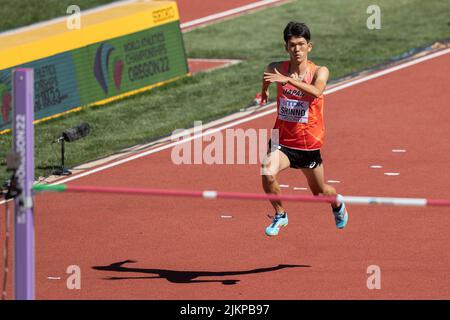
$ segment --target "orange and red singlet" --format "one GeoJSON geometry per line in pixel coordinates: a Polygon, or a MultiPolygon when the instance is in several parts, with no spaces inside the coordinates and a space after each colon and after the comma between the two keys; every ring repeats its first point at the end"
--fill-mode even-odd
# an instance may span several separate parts
{"type": "MultiPolygon", "coordinates": [[[[277,82],[277,108],[278,114],[274,129],[279,129],[279,144],[288,148],[311,151],[320,149],[323,145],[324,137],[323,104],[323,95],[316,98],[301,91],[288,83],[284,85],[277,82]]],[[[306,73],[302,81],[308,84],[312,84],[317,67],[314,63],[308,60],[306,73]]],[[[285,75],[289,75],[289,60],[281,63],[280,68],[280,72],[285,75]]]]}

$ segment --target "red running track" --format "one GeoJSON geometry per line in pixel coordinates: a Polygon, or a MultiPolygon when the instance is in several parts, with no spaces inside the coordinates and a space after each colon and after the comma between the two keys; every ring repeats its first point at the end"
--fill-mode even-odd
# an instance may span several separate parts
{"type": "MultiPolygon", "coordinates": [[[[345,230],[336,230],[328,204],[285,203],[291,219],[289,225],[275,238],[266,237],[263,230],[271,222],[265,215],[273,212],[269,203],[225,200],[218,201],[79,194],[44,194],[36,198],[36,299],[369,299],[450,299],[450,263],[450,212],[448,208],[349,207],[350,222],[345,230]],[[81,290],[67,290],[65,269],[70,265],[80,265],[82,275],[81,290]],[[367,290],[367,267],[376,264],[381,268],[382,290],[367,290]],[[52,281],[46,277],[62,277],[52,281]]],[[[450,114],[446,108],[450,95],[447,87],[450,80],[450,55],[447,54],[325,96],[326,143],[323,152],[327,179],[339,180],[338,192],[348,195],[449,198],[449,174],[445,169],[450,160],[448,144],[450,114]],[[399,172],[400,176],[385,176],[383,172],[399,172]],[[369,169],[372,164],[383,165],[383,169],[369,169]],[[406,153],[393,153],[391,149],[406,149],[406,153]]],[[[209,189],[228,191],[261,192],[259,165],[173,165],[170,159],[172,150],[168,149],[74,181],[69,185],[85,185],[172,188],[199,190],[209,189]]],[[[283,194],[297,194],[306,191],[293,191],[291,187],[306,187],[306,182],[300,172],[290,170],[280,174],[281,183],[289,185],[283,194]]],[[[276,116],[272,114],[237,126],[243,129],[270,129],[276,116]]]]}
{"type": "Polygon", "coordinates": [[[232,9],[247,5],[253,3],[259,2],[259,0],[229,0],[225,1],[221,0],[176,0],[178,7],[180,15],[180,22],[183,23],[191,21],[200,18],[232,9]]]}
{"type": "MultiPolygon", "coordinates": [[[[342,231],[336,229],[328,206],[302,203],[285,203],[291,219],[289,226],[276,238],[265,237],[264,229],[269,222],[265,215],[272,212],[269,203],[133,197],[126,196],[47,194],[37,198],[36,207],[37,249],[37,299],[334,299],[338,298],[371,299],[449,298],[450,274],[448,267],[450,262],[449,241],[450,216],[448,208],[351,207],[349,226],[342,231]],[[82,272],[82,290],[67,290],[64,280],[48,280],[47,276],[59,276],[66,279],[65,270],[71,264],[80,265],[82,272]],[[374,291],[366,289],[367,268],[370,264],[380,266],[382,273],[382,290],[374,291]],[[119,265],[129,259],[137,262],[119,265]]],[[[339,180],[338,190],[344,194],[413,197],[449,197],[447,172],[441,169],[450,161],[448,142],[450,113],[443,111],[450,96],[445,88],[450,79],[450,56],[445,55],[326,96],[327,141],[323,151],[327,179],[339,180]],[[382,164],[385,170],[399,172],[400,176],[385,176],[382,170],[368,169],[371,164],[382,164]],[[407,153],[392,153],[391,149],[406,149],[407,153]],[[424,86],[421,82],[425,77],[430,85],[424,86]]],[[[261,192],[258,165],[209,166],[205,165],[172,165],[170,149],[74,181],[71,185],[100,185],[261,192]]],[[[299,172],[288,171],[280,175],[281,183],[304,188],[306,182],[299,172]]],[[[271,128],[274,114],[243,124],[239,128],[271,128]]],[[[301,192],[284,189],[285,194],[301,192]]]]}

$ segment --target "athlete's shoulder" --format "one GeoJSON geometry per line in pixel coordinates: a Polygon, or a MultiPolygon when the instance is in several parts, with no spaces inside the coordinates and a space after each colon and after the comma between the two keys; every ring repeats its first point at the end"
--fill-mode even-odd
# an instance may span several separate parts
{"type": "Polygon", "coordinates": [[[329,72],[329,71],[328,67],[324,66],[317,66],[316,72],[329,72]]]}
{"type": "Polygon", "coordinates": [[[274,73],[276,68],[279,71],[283,63],[286,63],[286,61],[275,61],[277,62],[272,62],[268,64],[266,68],[266,72],[274,73]]]}
{"type": "Polygon", "coordinates": [[[329,73],[330,73],[328,67],[324,66],[315,65],[315,64],[311,62],[313,65],[315,69],[314,72],[314,79],[320,78],[324,79],[325,77],[328,81],[329,73]]]}
{"type": "Polygon", "coordinates": [[[313,69],[314,67],[314,71],[317,73],[318,71],[322,72],[326,71],[324,72],[329,72],[329,70],[326,66],[322,65],[318,65],[313,62],[313,61],[308,59],[308,63],[313,69]]]}

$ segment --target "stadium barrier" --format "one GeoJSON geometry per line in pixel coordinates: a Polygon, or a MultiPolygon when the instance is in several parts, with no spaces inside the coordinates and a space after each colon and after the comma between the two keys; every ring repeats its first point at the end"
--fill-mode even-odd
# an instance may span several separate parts
{"type": "Polygon", "coordinates": [[[34,123],[44,121],[69,112],[77,111],[86,106],[100,105],[162,85],[189,74],[188,65],[180,26],[178,9],[175,1],[130,1],[114,6],[109,6],[85,13],[81,12],[80,29],[71,29],[66,19],[58,19],[34,26],[0,34],[0,133],[9,132],[11,128],[12,102],[12,70],[18,68],[34,68],[35,103],[34,108],[35,114],[34,123]]]}

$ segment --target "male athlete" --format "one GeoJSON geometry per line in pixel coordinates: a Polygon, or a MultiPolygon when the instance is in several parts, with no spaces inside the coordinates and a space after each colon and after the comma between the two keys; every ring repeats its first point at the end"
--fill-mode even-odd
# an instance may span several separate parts
{"type": "MultiPolygon", "coordinates": [[[[277,86],[277,109],[278,113],[274,129],[278,129],[280,143],[271,145],[269,141],[269,151],[263,163],[263,173],[262,180],[264,191],[268,194],[280,195],[280,187],[276,177],[278,173],[287,168],[301,169],[306,178],[313,195],[337,196],[337,191],[331,186],[324,183],[324,170],[320,150],[324,141],[324,131],[323,112],[324,100],[323,95],[329,76],[329,70],[324,66],[316,66],[312,61],[308,60],[308,54],[312,49],[310,30],[305,24],[296,22],[289,22],[284,30],[285,48],[290,57],[290,61],[274,62],[269,64],[265,70],[262,88],[261,104],[267,103],[269,96],[269,85],[275,82],[277,86]]],[[[281,201],[271,201],[276,213],[272,223],[266,229],[266,235],[271,236],[278,235],[280,228],[288,225],[288,216],[282,205],[281,201]]],[[[348,214],[344,203],[337,202],[332,204],[332,211],[334,215],[336,225],[340,230],[346,226],[348,219],[348,214]]]]}

